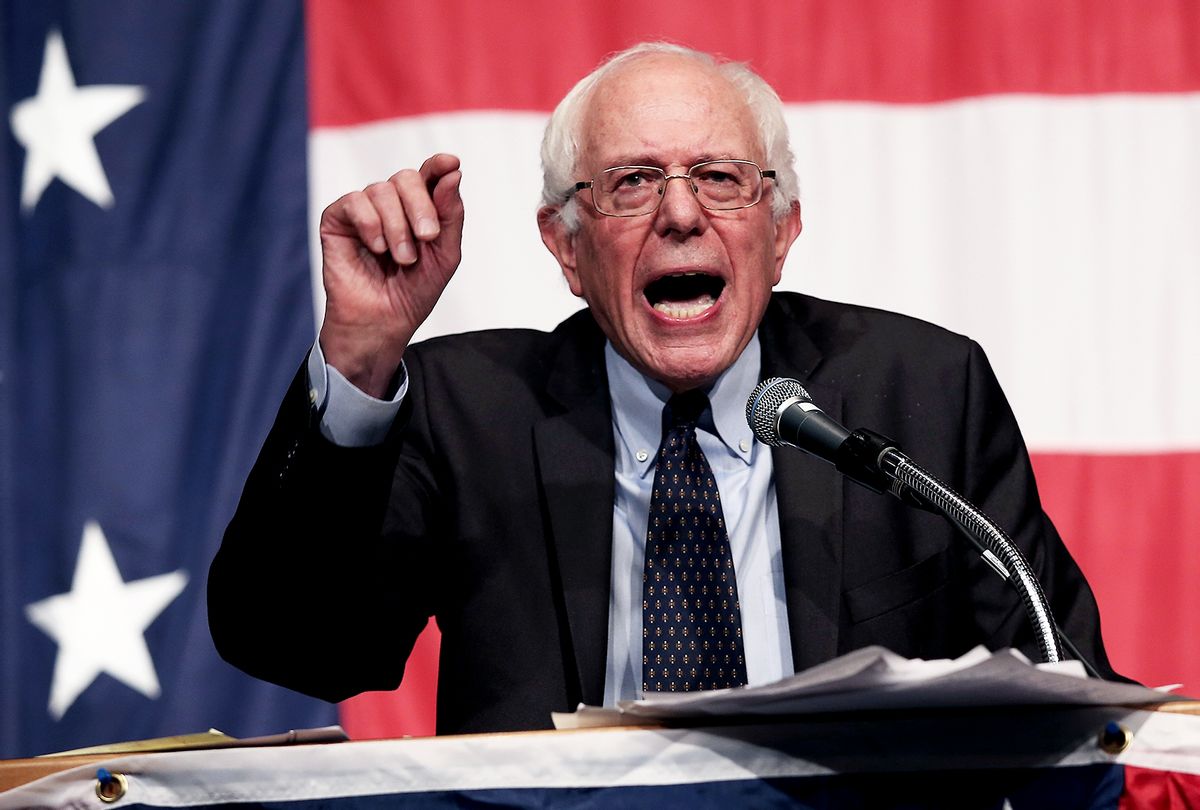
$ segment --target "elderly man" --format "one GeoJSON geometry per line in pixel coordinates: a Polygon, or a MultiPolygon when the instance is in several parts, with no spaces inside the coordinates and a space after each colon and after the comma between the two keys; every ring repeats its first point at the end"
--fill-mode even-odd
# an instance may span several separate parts
{"type": "Polygon", "coordinates": [[[648,691],[703,689],[769,682],[863,645],[882,644],[906,656],[953,657],[979,643],[1036,650],[1019,601],[942,521],[842,480],[833,469],[790,449],[774,450],[755,442],[742,415],[747,393],[766,375],[797,377],[835,418],[886,432],[1005,526],[1030,559],[1063,626],[1101,671],[1110,674],[1091,592],[1042,510],[1018,428],[980,348],[970,340],[903,316],[773,291],[802,222],[780,100],[750,69],[670,45],[642,45],[614,57],[575,87],[550,118],[543,147],[545,194],[537,222],[573,293],[589,305],[549,334],[526,330],[480,332],[409,344],[457,267],[463,218],[458,159],[444,154],[332,203],[320,221],[327,309],[318,344],[286,397],[210,573],[211,630],[222,656],[253,674],[329,700],[399,684],[411,645],[431,615],[442,630],[437,726],[442,733],[545,727],[552,711],[636,697],[648,691]]]}

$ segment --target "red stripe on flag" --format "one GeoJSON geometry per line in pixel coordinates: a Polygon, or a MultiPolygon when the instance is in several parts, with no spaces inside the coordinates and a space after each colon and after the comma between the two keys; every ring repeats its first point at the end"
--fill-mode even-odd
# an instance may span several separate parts
{"type": "Polygon", "coordinates": [[[1200,807],[1200,775],[1127,766],[1125,768],[1125,788],[1118,805],[1119,810],[1143,810],[1150,807],[1156,810],[1185,810],[1200,807]]]}
{"type": "Polygon", "coordinates": [[[509,3],[429,2],[423,0],[307,0],[311,121],[314,126],[339,126],[412,115],[468,109],[547,110],[604,55],[642,40],[666,39],[750,62],[787,101],[848,100],[921,103],[1000,93],[1079,94],[1131,92],[1182,92],[1200,90],[1200,17],[1192,0],[1076,0],[1048,3],[1043,0],[843,0],[758,4],[733,11],[725,0],[666,0],[656,3],[628,0],[582,3],[536,0],[509,3]]]}
{"type": "Polygon", "coordinates": [[[1105,640],[1115,669],[1150,686],[1183,682],[1185,695],[1200,691],[1200,608],[1200,589],[1195,584],[1200,560],[1200,452],[1135,455],[1034,454],[1033,462],[1045,507],[1095,591],[1100,606],[1105,640]]]}
{"type": "Polygon", "coordinates": [[[435,735],[436,722],[436,690],[440,641],[440,633],[435,622],[431,621],[418,639],[408,660],[402,684],[398,689],[388,692],[366,692],[339,703],[339,721],[352,739],[382,739],[408,736],[419,737],[435,735]]]}

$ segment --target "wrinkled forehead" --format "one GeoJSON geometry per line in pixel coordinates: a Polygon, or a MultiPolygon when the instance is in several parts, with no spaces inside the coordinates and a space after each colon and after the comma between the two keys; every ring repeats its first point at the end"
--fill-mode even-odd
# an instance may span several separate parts
{"type": "Polygon", "coordinates": [[[642,164],[662,166],[685,165],[713,158],[739,158],[761,161],[764,157],[760,134],[744,93],[715,67],[682,56],[654,54],[629,62],[601,79],[593,89],[583,112],[578,168],[589,173],[615,165],[642,164]]]}

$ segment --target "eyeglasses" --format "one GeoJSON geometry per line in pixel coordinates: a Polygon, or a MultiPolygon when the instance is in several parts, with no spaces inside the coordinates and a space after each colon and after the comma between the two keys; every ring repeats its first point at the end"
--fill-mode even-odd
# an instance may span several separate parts
{"type": "Polygon", "coordinates": [[[776,171],[763,170],[753,162],[745,160],[703,161],[691,167],[686,174],[668,175],[661,168],[644,166],[620,166],[604,170],[592,180],[578,182],[566,193],[566,198],[586,188],[591,188],[593,206],[602,215],[617,217],[634,217],[653,213],[659,208],[669,181],[673,179],[686,179],[699,204],[709,210],[725,211],[751,207],[762,199],[764,179],[774,179],[776,171]]]}

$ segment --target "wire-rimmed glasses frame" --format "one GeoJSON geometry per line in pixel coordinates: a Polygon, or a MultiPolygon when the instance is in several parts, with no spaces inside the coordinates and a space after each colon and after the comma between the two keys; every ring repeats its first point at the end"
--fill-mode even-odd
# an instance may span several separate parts
{"type": "Polygon", "coordinates": [[[567,199],[584,189],[591,189],[593,206],[598,213],[612,217],[630,217],[648,215],[658,210],[670,179],[684,179],[700,205],[708,210],[723,211],[738,210],[755,206],[762,198],[765,179],[775,179],[776,171],[762,169],[753,161],[737,159],[702,161],[689,168],[686,174],[668,175],[662,168],[636,165],[611,167],[602,171],[591,180],[577,182],[565,195],[567,199]]]}

